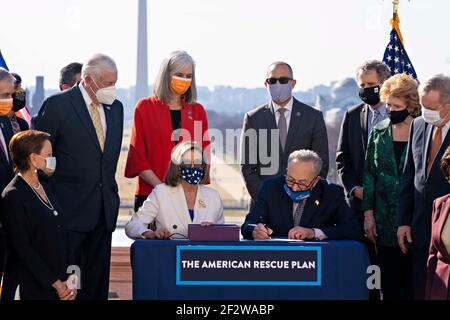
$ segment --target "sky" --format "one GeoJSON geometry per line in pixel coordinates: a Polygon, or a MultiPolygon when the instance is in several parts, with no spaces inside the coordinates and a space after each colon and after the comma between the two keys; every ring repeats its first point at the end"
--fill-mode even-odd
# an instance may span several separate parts
{"type": "MultiPolygon", "coordinates": [[[[390,0],[174,0],[148,0],[149,81],[152,85],[161,62],[171,51],[182,49],[190,53],[196,62],[197,83],[212,88],[217,85],[253,88],[262,86],[267,66],[273,61],[282,60],[291,64],[298,82],[296,90],[306,90],[314,86],[353,76],[357,66],[367,59],[381,59],[388,41],[390,29],[389,20],[392,15],[392,4],[390,0]]],[[[36,75],[44,75],[46,88],[57,88],[59,71],[65,65],[74,61],[82,62],[94,53],[101,52],[109,55],[116,60],[119,70],[119,80],[117,86],[126,88],[135,84],[136,79],[137,41],[137,0],[0,0],[0,48],[9,68],[22,76],[25,85],[32,86],[36,75]]],[[[448,15],[450,11],[450,0],[400,0],[400,27],[405,40],[405,47],[420,79],[439,73],[450,73],[450,49],[448,15]]]]}

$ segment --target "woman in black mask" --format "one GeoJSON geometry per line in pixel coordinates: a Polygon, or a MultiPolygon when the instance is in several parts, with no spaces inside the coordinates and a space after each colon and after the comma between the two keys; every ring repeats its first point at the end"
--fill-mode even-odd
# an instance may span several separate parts
{"type": "Polygon", "coordinates": [[[370,134],[366,156],[364,179],[364,196],[362,208],[364,212],[364,227],[367,238],[375,244],[377,253],[377,262],[381,270],[381,288],[384,300],[403,299],[412,299],[412,285],[410,256],[403,254],[398,245],[395,220],[400,188],[400,180],[405,160],[409,131],[413,118],[420,115],[420,104],[417,89],[418,85],[416,81],[406,74],[397,74],[384,82],[380,92],[380,99],[385,103],[389,117],[375,126],[370,134]]]}

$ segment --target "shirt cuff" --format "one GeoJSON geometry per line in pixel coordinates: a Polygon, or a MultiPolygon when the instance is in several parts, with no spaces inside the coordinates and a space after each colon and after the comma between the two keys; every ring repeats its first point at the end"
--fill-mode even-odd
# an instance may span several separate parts
{"type": "Polygon", "coordinates": [[[321,229],[313,228],[315,234],[315,238],[320,240],[324,240],[328,238],[321,229]]]}
{"type": "Polygon", "coordinates": [[[358,188],[361,188],[361,186],[355,186],[348,192],[347,197],[349,197],[353,196],[354,191],[358,188]]]}

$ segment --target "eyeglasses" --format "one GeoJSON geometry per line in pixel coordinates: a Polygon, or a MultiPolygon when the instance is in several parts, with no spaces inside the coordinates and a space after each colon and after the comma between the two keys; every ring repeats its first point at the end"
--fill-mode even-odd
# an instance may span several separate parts
{"type": "Polygon", "coordinates": [[[285,84],[294,79],[287,77],[283,77],[277,78],[271,77],[266,79],[266,83],[272,85],[277,83],[278,81],[281,84],[285,84]]]}
{"type": "Polygon", "coordinates": [[[317,176],[314,178],[308,183],[304,183],[303,181],[299,181],[292,178],[293,177],[285,176],[286,183],[287,183],[289,187],[293,187],[295,185],[302,189],[310,189],[314,183],[317,178],[317,176]]]}
{"type": "Polygon", "coordinates": [[[181,166],[182,169],[188,169],[193,168],[200,169],[205,167],[205,164],[201,163],[200,164],[198,163],[182,163],[181,166]]]}

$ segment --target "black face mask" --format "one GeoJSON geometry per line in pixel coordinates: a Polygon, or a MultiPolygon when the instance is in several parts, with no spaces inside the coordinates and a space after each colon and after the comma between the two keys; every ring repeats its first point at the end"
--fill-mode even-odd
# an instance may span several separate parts
{"type": "Polygon", "coordinates": [[[13,106],[12,110],[15,112],[16,112],[20,110],[26,106],[26,92],[22,90],[17,90],[19,91],[15,91],[12,95],[13,101],[13,106]]]}
{"type": "Polygon", "coordinates": [[[359,96],[363,102],[371,106],[376,106],[380,101],[379,93],[380,89],[380,86],[372,86],[374,87],[362,88],[361,88],[359,92],[359,96]]]}
{"type": "Polygon", "coordinates": [[[389,113],[389,117],[393,125],[398,124],[404,121],[410,114],[408,110],[406,109],[398,111],[390,111],[389,113]]]}

